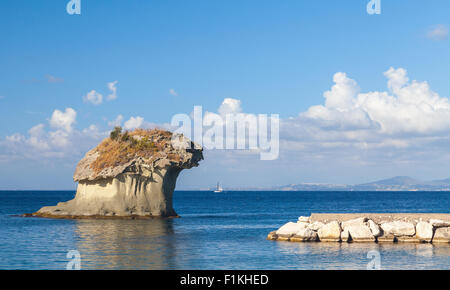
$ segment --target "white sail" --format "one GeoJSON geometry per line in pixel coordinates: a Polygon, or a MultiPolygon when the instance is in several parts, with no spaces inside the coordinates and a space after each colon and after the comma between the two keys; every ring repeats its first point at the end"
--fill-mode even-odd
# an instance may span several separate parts
{"type": "Polygon", "coordinates": [[[217,189],[213,191],[215,192],[223,192],[223,188],[221,187],[219,182],[218,181],[216,188],[217,189]]]}

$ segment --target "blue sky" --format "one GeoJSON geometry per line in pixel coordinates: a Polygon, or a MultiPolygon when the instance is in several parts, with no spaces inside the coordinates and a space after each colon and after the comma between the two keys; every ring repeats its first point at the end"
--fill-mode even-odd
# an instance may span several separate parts
{"type": "MultiPolygon", "coordinates": [[[[67,15],[65,8],[68,0],[36,1],[9,0],[0,2],[0,143],[0,189],[39,188],[74,188],[71,178],[76,162],[86,149],[95,145],[97,141],[87,141],[71,156],[56,157],[37,153],[31,159],[20,152],[21,148],[8,146],[7,137],[16,134],[29,138],[28,131],[39,123],[47,125],[54,111],[69,108],[76,110],[76,122],[72,125],[80,131],[93,125],[101,132],[110,130],[108,123],[121,114],[125,121],[134,116],[142,116],[146,121],[159,124],[168,122],[175,113],[190,113],[195,105],[202,105],[207,111],[216,111],[226,97],[240,100],[244,111],[250,113],[278,113],[283,118],[296,117],[313,106],[324,104],[324,93],[332,87],[334,73],[343,72],[356,81],[363,92],[388,90],[384,73],[391,67],[406,69],[411,80],[425,81],[442,98],[449,98],[450,42],[448,38],[450,4],[447,0],[423,1],[382,1],[382,15],[367,15],[365,0],[328,1],[218,0],[150,1],[82,0],[82,15],[67,15]],[[117,80],[117,99],[95,105],[82,100],[92,89],[105,96],[110,93],[106,84],[117,80]]],[[[251,158],[239,165],[239,171],[228,170],[213,151],[203,167],[185,173],[179,184],[181,188],[206,187],[220,179],[230,186],[247,186],[307,182],[361,182],[390,175],[413,175],[419,178],[450,177],[449,168],[426,156],[432,145],[428,144],[413,151],[421,157],[409,161],[424,170],[415,170],[403,159],[396,165],[379,161],[375,151],[360,153],[369,159],[356,167],[348,160],[331,167],[321,161],[300,160],[262,163],[251,158]]],[[[439,131],[438,136],[444,141],[447,135],[439,131]]],[[[391,156],[401,156],[396,147],[391,156]]]]}

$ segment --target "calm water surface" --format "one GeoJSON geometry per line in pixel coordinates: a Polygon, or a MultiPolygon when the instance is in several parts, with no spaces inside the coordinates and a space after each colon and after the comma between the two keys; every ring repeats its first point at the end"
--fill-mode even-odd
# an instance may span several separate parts
{"type": "Polygon", "coordinates": [[[381,269],[450,269],[450,245],[412,244],[380,244],[296,243],[265,241],[268,232],[276,229],[288,221],[294,221],[301,215],[308,215],[312,212],[422,212],[450,213],[450,193],[446,192],[230,192],[221,193],[176,191],[174,197],[174,206],[181,218],[175,219],[131,220],[59,220],[15,217],[16,214],[33,212],[46,205],[51,205],[73,198],[75,192],[15,191],[0,191],[0,269],[65,269],[69,260],[66,256],[68,251],[77,250],[81,253],[81,269],[365,269],[371,259],[367,257],[368,252],[374,250],[380,252],[381,269]]]}

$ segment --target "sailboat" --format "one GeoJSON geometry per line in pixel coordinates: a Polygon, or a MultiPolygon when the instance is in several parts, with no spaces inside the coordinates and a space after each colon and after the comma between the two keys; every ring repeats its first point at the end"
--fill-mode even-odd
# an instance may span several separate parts
{"type": "Polygon", "coordinates": [[[223,191],[223,189],[220,185],[218,181],[217,185],[216,190],[213,191],[216,193],[224,192],[223,191]]]}

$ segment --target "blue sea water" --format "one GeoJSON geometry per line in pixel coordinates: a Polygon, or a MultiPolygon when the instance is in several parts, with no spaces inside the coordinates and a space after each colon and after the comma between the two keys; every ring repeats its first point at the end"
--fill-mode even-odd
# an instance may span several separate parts
{"type": "Polygon", "coordinates": [[[381,244],[297,243],[266,241],[267,234],[289,221],[296,221],[299,215],[309,215],[313,212],[378,212],[411,212],[450,213],[450,193],[446,192],[233,192],[216,193],[203,191],[175,191],[174,196],[174,207],[181,218],[140,220],[62,220],[20,217],[15,215],[37,211],[41,207],[72,199],[75,192],[67,191],[0,191],[0,269],[65,269],[68,262],[67,253],[72,250],[80,251],[81,269],[365,269],[374,258],[368,253],[379,252],[381,269],[450,269],[450,246],[426,244],[381,244]]]}

